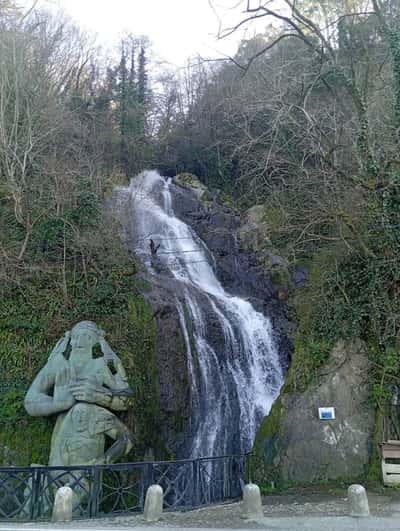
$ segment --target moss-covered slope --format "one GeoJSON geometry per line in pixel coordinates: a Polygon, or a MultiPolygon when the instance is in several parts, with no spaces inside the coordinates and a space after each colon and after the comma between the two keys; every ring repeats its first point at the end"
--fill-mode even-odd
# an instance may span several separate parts
{"type": "Polygon", "coordinates": [[[152,310],[141,294],[143,285],[136,280],[134,263],[127,262],[119,267],[115,266],[101,275],[90,277],[89,285],[75,281],[71,275],[67,277],[69,297],[67,301],[60,297],[52,275],[38,272],[14,284],[2,283],[1,288],[0,321],[0,362],[2,367],[0,413],[0,464],[27,465],[34,463],[47,464],[53,423],[56,419],[50,418],[42,419],[29,417],[23,407],[23,397],[34,376],[45,363],[50,352],[57,340],[76,322],[85,319],[93,320],[106,331],[108,341],[119,355],[126,369],[130,383],[135,392],[133,406],[124,417],[136,436],[136,445],[128,459],[140,459],[150,446],[160,458],[164,455],[159,432],[159,405],[157,339],[157,330],[152,310]]]}

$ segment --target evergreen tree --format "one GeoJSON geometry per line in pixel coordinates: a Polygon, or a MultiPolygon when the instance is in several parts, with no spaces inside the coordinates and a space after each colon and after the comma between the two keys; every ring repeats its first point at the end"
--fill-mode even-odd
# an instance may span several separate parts
{"type": "Polygon", "coordinates": [[[131,177],[143,169],[145,165],[147,148],[146,126],[148,91],[147,64],[145,41],[130,36],[121,43],[121,56],[119,64],[116,70],[116,80],[115,103],[117,123],[120,141],[120,166],[123,172],[127,177],[131,177]]]}
{"type": "Polygon", "coordinates": [[[128,151],[128,130],[127,132],[128,94],[127,86],[128,80],[128,75],[126,63],[125,43],[122,43],[121,50],[121,57],[118,72],[118,82],[119,116],[118,114],[119,121],[120,143],[120,156],[121,166],[126,176],[130,175],[129,174],[128,151]]]}
{"type": "Polygon", "coordinates": [[[145,47],[142,45],[139,55],[138,66],[138,101],[141,105],[146,106],[147,88],[147,74],[146,70],[147,62],[145,51],[145,47]]]}

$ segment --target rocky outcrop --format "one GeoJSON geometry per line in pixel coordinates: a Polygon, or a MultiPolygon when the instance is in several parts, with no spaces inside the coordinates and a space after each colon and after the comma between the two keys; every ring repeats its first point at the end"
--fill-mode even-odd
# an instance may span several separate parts
{"type": "MultiPolygon", "coordinates": [[[[176,305],[176,293],[179,288],[172,278],[167,282],[157,282],[156,277],[151,277],[152,289],[142,294],[153,309],[153,316],[157,323],[158,333],[158,369],[161,426],[157,429],[161,430],[161,437],[167,449],[174,455],[185,455],[185,433],[188,429],[188,420],[190,416],[190,383],[188,379],[188,374],[185,343],[180,324],[178,311],[176,305]]],[[[155,456],[159,458],[168,456],[155,456]]]]}
{"type": "Polygon", "coordinates": [[[279,351],[282,365],[286,371],[288,367],[292,349],[292,345],[288,337],[292,327],[288,317],[287,306],[280,296],[280,286],[273,281],[273,275],[260,264],[256,249],[244,246],[240,234],[244,223],[235,211],[215,201],[205,203],[199,201],[189,185],[183,184],[174,192],[174,209],[185,223],[189,224],[205,243],[214,256],[216,273],[220,281],[228,292],[248,299],[257,310],[270,317],[275,333],[275,341],[279,351]]]}
{"type": "Polygon", "coordinates": [[[185,172],[179,174],[174,177],[174,181],[178,184],[183,186],[191,190],[199,201],[207,201],[210,195],[206,186],[194,175],[190,173],[185,172]]]}
{"type": "Polygon", "coordinates": [[[257,250],[257,251],[264,247],[266,241],[269,242],[268,235],[268,226],[265,220],[265,209],[264,205],[255,205],[246,211],[243,217],[243,221],[238,233],[241,244],[244,249],[257,250]]]}
{"type": "Polygon", "coordinates": [[[339,341],[333,349],[329,360],[320,374],[318,383],[312,385],[302,394],[282,392],[280,399],[274,405],[270,414],[264,421],[258,433],[255,445],[255,452],[265,475],[272,480],[307,482],[339,478],[354,479],[364,476],[370,458],[374,428],[374,408],[369,400],[370,392],[368,381],[370,366],[364,344],[359,341],[348,342],[339,341]],[[330,406],[335,408],[336,416],[335,420],[319,420],[318,408],[330,406]]]}

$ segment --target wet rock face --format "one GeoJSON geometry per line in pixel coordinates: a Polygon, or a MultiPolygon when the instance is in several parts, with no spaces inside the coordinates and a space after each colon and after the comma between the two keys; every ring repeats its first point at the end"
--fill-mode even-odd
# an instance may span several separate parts
{"type": "Polygon", "coordinates": [[[255,251],[244,248],[239,237],[242,226],[240,218],[230,209],[213,201],[205,205],[198,201],[196,197],[189,189],[179,186],[175,186],[174,195],[174,210],[184,222],[190,225],[193,229],[206,244],[214,256],[217,276],[227,291],[232,294],[248,299],[256,309],[270,318],[275,332],[275,339],[280,355],[282,365],[286,370],[289,364],[292,345],[288,338],[292,326],[288,318],[286,304],[280,300],[278,287],[274,285],[269,274],[264,271],[258,262],[255,251]]]}
{"type": "Polygon", "coordinates": [[[185,455],[186,448],[185,441],[185,432],[188,428],[188,420],[190,416],[190,385],[187,365],[185,344],[181,329],[175,296],[179,285],[172,279],[168,282],[157,283],[156,278],[150,277],[153,286],[151,291],[144,293],[145,298],[151,305],[154,311],[153,315],[156,320],[159,333],[158,351],[159,361],[159,386],[161,413],[161,424],[159,428],[162,433],[162,439],[167,447],[176,455],[185,455]]]}
{"type": "MultiPolygon", "coordinates": [[[[291,345],[287,337],[289,326],[284,303],[276,298],[277,290],[272,284],[268,276],[262,273],[254,253],[243,250],[239,244],[238,231],[240,227],[240,218],[231,210],[214,202],[203,205],[191,190],[174,184],[173,196],[173,208],[176,215],[193,229],[206,244],[214,256],[216,273],[224,288],[230,293],[248,299],[256,309],[270,317],[275,331],[275,340],[280,354],[282,366],[287,367],[291,349],[291,345]]],[[[182,285],[169,274],[160,270],[159,278],[144,272],[143,276],[152,284],[152,290],[143,294],[153,309],[159,332],[159,374],[162,438],[175,457],[188,457],[191,434],[195,428],[191,425],[191,388],[185,341],[175,301],[184,299],[182,285]]],[[[224,351],[224,333],[219,322],[210,313],[210,320],[206,322],[207,333],[218,355],[224,351]]],[[[153,265],[157,271],[157,259],[153,265]]],[[[204,308],[209,303],[204,300],[204,308]]],[[[200,299],[198,304],[203,305],[200,299]]]]}
{"type": "Polygon", "coordinates": [[[375,413],[369,398],[368,374],[371,367],[363,343],[359,341],[348,343],[339,341],[333,350],[318,384],[312,386],[302,394],[282,394],[280,402],[281,409],[279,425],[263,439],[262,433],[270,420],[266,417],[257,437],[256,448],[266,466],[271,468],[279,479],[286,481],[310,482],[319,480],[341,478],[355,479],[363,475],[370,458],[374,428],[375,413]],[[319,420],[318,407],[334,406],[336,416],[335,420],[319,420]]]}

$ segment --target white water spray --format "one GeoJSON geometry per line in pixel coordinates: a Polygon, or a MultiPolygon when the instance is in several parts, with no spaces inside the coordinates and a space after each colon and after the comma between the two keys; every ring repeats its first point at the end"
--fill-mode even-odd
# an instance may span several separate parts
{"type": "Polygon", "coordinates": [[[121,193],[128,194],[135,237],[135,252],[141,256],[152,274],[173,276],[182,286],[182,295],[177,304],[183,336],[185,342],[192,387],[192,425],[194,429],[191,445],[191,457],[224,455],[229,453],[250,451],[260,422],[268,412],[279,391],[283,381],[283,376],[277,352],[273,342],[270,319],[255,310],[249,302],[226,292],[216,276],[213,267],[213,258],[206,246],[188,225],[176,217],[173,208],[173,184],[152,170],[135,177],[129,189],[120,189],[121,193]],[[162,271],[155,269],[149,250],[149,238],[161,244],[156,256],[162,271]],[[223,335],[223,348],[215,344],[209,329],[210,322],[214,322],[223,335]],[[190,335],[194,340],[195,349],[191,347],[190,335]],[[189,315],[191,326],[186,323],[189,315]]]}

